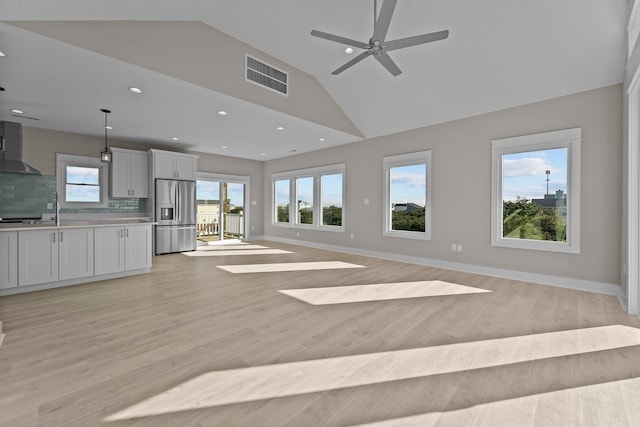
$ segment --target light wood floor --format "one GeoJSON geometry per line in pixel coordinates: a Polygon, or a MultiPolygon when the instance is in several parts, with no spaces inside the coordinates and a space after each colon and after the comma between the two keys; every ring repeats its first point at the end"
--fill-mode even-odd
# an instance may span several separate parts
{"type": "Polygon", "coordinates": [[[625,314],[613,297],[268,242],[254,242],[249,248],[228,250],[210,247],[211,254],[155,256],[152,274],[0,298],[0,316],[6,336],[0,351],[0,426],[125,426],[132,425],[151,426],[321,426],[325,425],[436,426],[640,426],[640,320],[625,314]],[[231,273],[216,266],[248,264],[316,263],[337,260],[360,268],[321,269],[250,273],[231,273]],[[269,252],[259,246],[291,252],[269,252]]]}

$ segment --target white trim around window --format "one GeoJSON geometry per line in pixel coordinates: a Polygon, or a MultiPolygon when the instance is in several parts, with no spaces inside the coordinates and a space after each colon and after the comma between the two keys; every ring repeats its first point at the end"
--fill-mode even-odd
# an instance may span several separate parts
{"type": "Polygon", "coordinates": [[[56,153],[56,175],[58,198],[61,208],[68,208],[72,209],[85,208],[108,208],[108,163],[101,162],[100,158],[89,157],[56,153]],[[67,173],[68,167],[73,167],[94,169],[98,170],[99,201],[93,202],[82,202],[78,201],[74,202],[67,201],[68,197],[67,192],[67,173]]]}
{"type": "Polygon", "coordinates": [[[345,232],[345,163],[283,172],[272,173],[271,184],[272,193],[271,204],[271,210],[272,214],[271,225],[281,227],[308,229],[326,231],[345,232]],[[322,178],[331,175],[341,175],[340,202],[341,220],[339,225],[331,225],[323,224],[323,197],[322,178]],[[299,223],[300,206],[298,206],[298,180],[311,177],[313,181],[312,187],[311,204],[312,223],[308,224],[299,223]],[[278,202],[277,183],[284,183],[288,188],[288,221],[278,221],[278,202]]]}
{"type": "MultiPolygon", "coordinates": [[[[580,152],[582,128],[569,129],[522,136],[502,139],[492,141],[492,162],[491,219],[491,246],[579,254],[580,250],[580,152]],[[521,154],[566,148],[566,199],[565,203],[566,211],[566,240],[561,241],[543,240],[537,240],[530,238],[512,238],[503,236],[503,212],[504,206],[503,181],[503,159],[505,155],[521,154]]],[[[541,170],[539,175],[540,185],[544,184],[545,171],[541,170]]],[[[546,194],[543,189],[540,194],[546,194]]]]}
{"type": "Polygon", "coordinates": [[[383,164],[385,181],[384,186],[384,217],[383,235],[387,237],[395,237],[411,239],[427,240],[431,240],[431,220],[432,216],[431,191],[431,176],[432,154],[431,150],[384,157],[383,164]],[[394,206],[391,193],[393,184],[391,174],[392,176],[392,168],[423,165],[425,168],[424,180],[424,194],[419,195],[424,197],[425,219],[425,231],[416,231],[394,230],[392,223],[394,206]]]}

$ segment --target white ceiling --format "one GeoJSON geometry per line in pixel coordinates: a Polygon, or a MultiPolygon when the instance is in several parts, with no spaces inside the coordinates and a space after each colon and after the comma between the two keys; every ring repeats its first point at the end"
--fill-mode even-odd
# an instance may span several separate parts
{"type": "MultiPolygon", "coordinates": [[[[373,0],[180,0],[109,0],[2,0],[0,20],[169,20],[202,21],[315,77],[367,139],[462,118],[622,82],[625,59],[626,0],[547,0],[525,1],[503,0],[466,1],[458,0],[399,0],[390,27],[387,40],[449,29],[449,39],[389,53],[404,73],[395,78],[370,57],[336,77],[329,73],[351,58],[343,53],[343,46],[308,35],[314,29],[368,42],[373,28],[373,0]]],[[[199,151],[264,160],[356,141],[357,137],[196,86],[186,82],[0,23],[0,49],[9,55],[0,59],[0,85],[7,89],[0,93],[0,120],[20,121],[26,125],[101,136],[104,117],[97,109],[107,105],[114,111],[110,118],[115,138],[159,143],[199,151]],[[145,94],[139,97],[127,92],[115,92],[109,88],[126,86],[136,79],[145,82],[145,94]],[[19,108],[41,120],[35,121],[12,117],[9,108],[19,108]],[[222,104],[231,114],[223,118],[215,114],[222,104]],[[171,142],[171,136],[180,136],[181,143],[171,142]],[[277,125],[285,126],[285,131],[275,131],[277,125]]]]}

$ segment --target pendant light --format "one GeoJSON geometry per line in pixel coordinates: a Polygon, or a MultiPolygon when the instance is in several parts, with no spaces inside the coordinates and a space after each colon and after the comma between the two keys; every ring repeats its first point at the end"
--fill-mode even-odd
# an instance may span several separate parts
{"type": "Polygon", "coordinates": [[[111,111],[106,109],[101,109],[102,112],[105,113],[105,122],[104,126],[105,138],[105,147],[103,151],[101,153],[101,161],[103,162],[110,163],[112,160],[112,154],[108,146],[107,140],[108,124],[107,118],[109,113],[111,113],[111,111]]]}

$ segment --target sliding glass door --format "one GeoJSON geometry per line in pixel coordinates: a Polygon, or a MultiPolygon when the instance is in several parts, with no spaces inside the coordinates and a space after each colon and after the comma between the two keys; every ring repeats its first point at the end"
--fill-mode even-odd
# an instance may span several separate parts
{"type": "Polygon", "coordinates": [[[197,181],[197,236],[199,245],[206,245],[215,241],[235,239],[242,239],[246,237],[247,196],[248,177],[238,177],[234,180],[213,174],[202,174],[197,181]]]}

